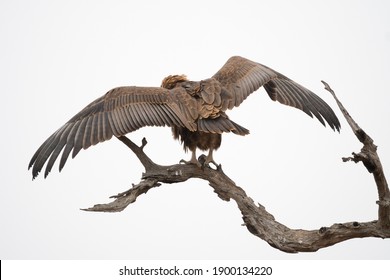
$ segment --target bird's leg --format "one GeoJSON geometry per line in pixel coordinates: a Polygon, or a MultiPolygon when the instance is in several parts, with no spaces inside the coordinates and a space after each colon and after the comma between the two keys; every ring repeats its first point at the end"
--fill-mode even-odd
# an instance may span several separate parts
{"type": "Polygon", "coordinates": [[[206,165],[210,163],[213,163],[217,169],[219,166],[213,159],[213,149],[209,149],[209,152],[205,160],[204,165],[206,165]]]}
{"type": "Polygon", "coordinates": [[[194,164],[200,167],[201,165],[197,159],[196,156],[196,148],[193,150],[191,150],[191,159],[188,161],[182,160],[184,159],[180,160],[180,163],[190,164],[194,164]]]}

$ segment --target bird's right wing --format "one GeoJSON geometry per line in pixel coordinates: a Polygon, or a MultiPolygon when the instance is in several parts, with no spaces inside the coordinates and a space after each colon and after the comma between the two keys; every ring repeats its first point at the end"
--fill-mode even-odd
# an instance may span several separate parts
{"type": "Polygon", "coordinates": [[[75,157],[81,149],[86,149],[93,145],[110,139],[114,135],[119,137],[145,126],[180,126],[188,128],[190,130],[195,130],[194,117],[195,113],[190,108],[196,108],[195,101],[187,94],[157,87],[119,87],[111,90],[101,97],[92,102],[51,135],[38,149],[33,156],[29,164],[29,168],[32,168],[32,174],[34,179],[38,174],[47,160],[48,161],[45,172],[45,177],[49,174],[54,163],[62,150],[63,151],[59,167],[60,171],[63,168],[70,153],[73,149],[72,157],[75,157]]]}

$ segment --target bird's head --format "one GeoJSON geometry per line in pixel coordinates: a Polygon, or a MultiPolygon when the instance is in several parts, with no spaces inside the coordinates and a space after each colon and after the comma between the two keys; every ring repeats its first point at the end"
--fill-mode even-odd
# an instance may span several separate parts
{"type": "Polygon", "coordinates": [[[186,75],[169,75],[169,76],[164,78],[161,84],[161,87],[168,89],[173,89],[178,83],[188,81],[186,75]]]}

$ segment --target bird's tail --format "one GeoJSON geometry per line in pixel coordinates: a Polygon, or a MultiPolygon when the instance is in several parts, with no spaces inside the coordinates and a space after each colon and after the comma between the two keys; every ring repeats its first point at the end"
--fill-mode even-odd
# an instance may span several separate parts
{"type": "Polygon", "coordinates": [[[198,130],[200,131],[212,133],[218,133],[220,134],[224,132],[232,132],[236,134],[244,136],[245,135],[249,134],[249,130],[241,126],[227,118],[223,116],[213,119],[198,119],[197,126],[198,124],[198,130]]]}

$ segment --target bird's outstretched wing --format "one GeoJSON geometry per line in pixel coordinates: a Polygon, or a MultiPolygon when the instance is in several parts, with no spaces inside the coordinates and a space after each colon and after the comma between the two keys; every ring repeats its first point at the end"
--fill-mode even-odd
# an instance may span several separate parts
{"type": "Polygon", "coordinates": [[[277,101],[283,104],[297,108],[303,111],[311,117],[315,116],[323,125],[325,125],[324,118],[332,129],[339,131],[340,125],[339,121],[335,114],[328,104],[315,94],[306,88],[268,67],[263,65],[238,56],[233,56],[226,63],[213,77],[221,83],[223,88],[224,94],[222,94],[223,101],[229,109],[239,105],[253,92],[263,86],[272,100],[277,101]]]}
{"type": "Polygon", "coordinates": [[[72,157],[75,157],[81,149],[86,149],[92,145],[108,140],[114,135],[118,137],[121,136],[145,126],[181,126],[193,130],[197,129],[194,123],[194,113],[191,114],[188,108],[196,108],[196,104],[188,105],[194,102],[188,94],[177,92],[172,94],[172,90],[156,87],[119,87],[111,90],[101,97],[92,102],[51,135],[39,148],[33,156],[29,164],[29,170],[32,166],[32,174],[34,179],[37,176],[43,167],[46,161],[48,161],[45,171],[45,177],[48,175],[61,151],[63,151],[59,167],[60,171],[63,168],[70,153],[73,149],[72,157]]]}

